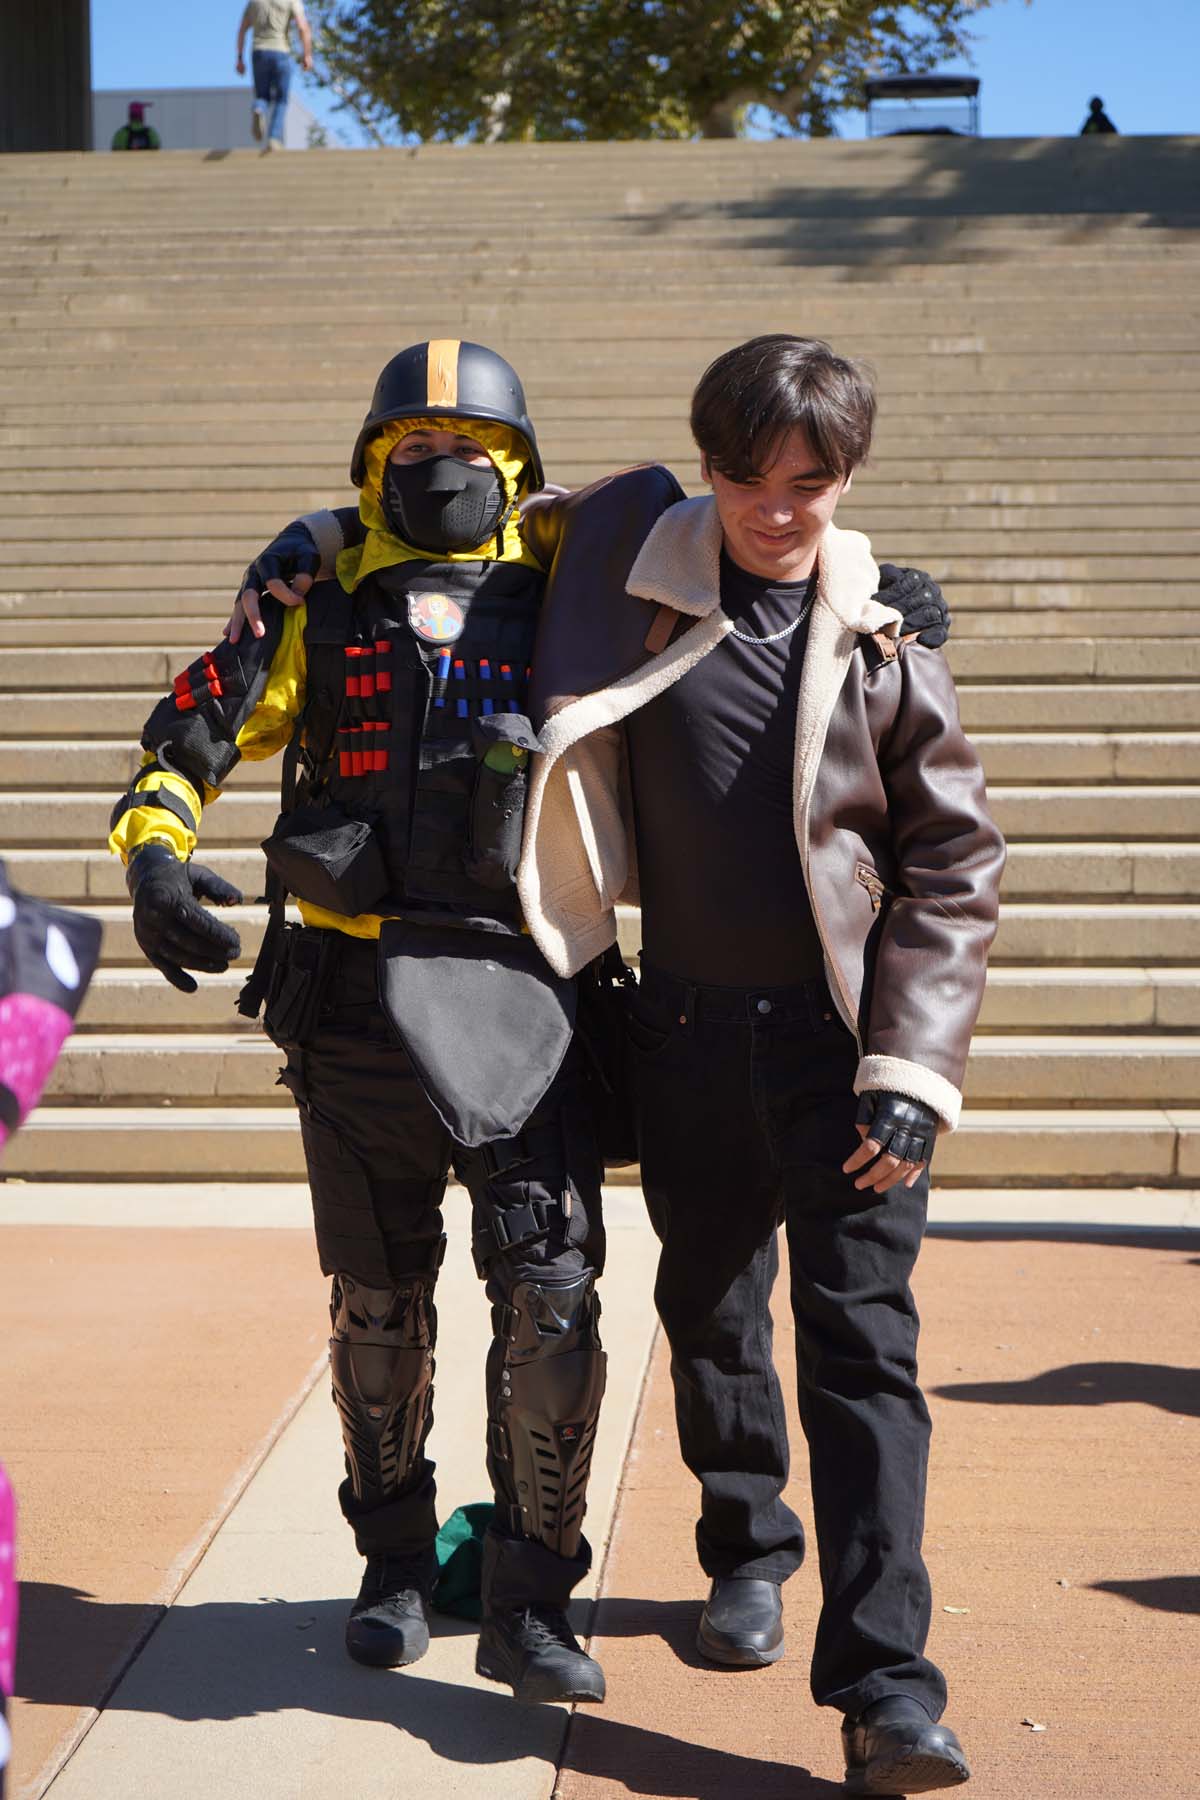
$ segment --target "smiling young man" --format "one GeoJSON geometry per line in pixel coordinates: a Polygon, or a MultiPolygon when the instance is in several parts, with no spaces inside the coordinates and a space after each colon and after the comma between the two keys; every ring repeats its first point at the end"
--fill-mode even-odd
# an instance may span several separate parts
{"type": "Polygon", "coordinates": [[[823,1598],[812,1663],[813,1697],[842,1711],[847,1791],[858,1794],[922,1793],[966,1781],[969,1769],[955,1735],[941,1724],[945,1679],[924,1653],[931,1591],[920,1552],[930,1420],[916,1377],[917,1317],[908,1283],[924,1231],[932,1143],[958,1120],[961,1082],[994,929],[1004,850],[942,656],[902,637],[865,538],[834,525],[835,510],[869,448],[876,403],[865,375],[823,343],[783,335],[757,339],[719,357],[697,386],[690,418],[712,496],[655,505],[645,471],[630,471],[566,510],[536,653],[533,710],[539,733],[518,886],[530,932],[559,972],[576,971],[614,939],[617,900],[641,904],[642,970],[632,1015],[643,1187],[662,1248],[655,1296],[670,1343],[681,1453],[702,1487],[696,1547],[712,1587],[697,1630],[701,1654],[728,1667],[767,1665],[783,1654],[780,1587],[803,1559],[803,1527],[782,1499],[789,1452],[768,1314],[780,1223],[787,1230],[801,1420],[808,1441],[823,1598]]]}

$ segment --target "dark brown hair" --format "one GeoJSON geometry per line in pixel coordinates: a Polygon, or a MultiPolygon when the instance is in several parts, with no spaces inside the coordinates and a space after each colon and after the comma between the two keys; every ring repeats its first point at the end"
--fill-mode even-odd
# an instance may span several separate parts
{"type": "Polygon", "coordinates": [[[866,459],[870,447],[875,410],[874,388],[866,370],[836,354],[824,341],[779,334],[759,336],[722,354],[707,368],[693,395],[690,420],[693,437],[714,470],[737,482],[765,472],[774,460],[788,431],[801,428],[825,470],[843,478],[866,459]]]}

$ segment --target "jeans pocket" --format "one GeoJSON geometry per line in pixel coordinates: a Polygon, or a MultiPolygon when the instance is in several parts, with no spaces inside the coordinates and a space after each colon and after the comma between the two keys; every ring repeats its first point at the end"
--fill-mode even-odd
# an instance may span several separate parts
{"type": "Polygon", "coordinates": [[[651,1059],[664,1052],[674,1036],[676,1025],[673,1017],[647,1005],[636,990],[631,997],[626,1016],[626,1028],[629,1044],[635,1055],[641,1060],[651,1059]]]}

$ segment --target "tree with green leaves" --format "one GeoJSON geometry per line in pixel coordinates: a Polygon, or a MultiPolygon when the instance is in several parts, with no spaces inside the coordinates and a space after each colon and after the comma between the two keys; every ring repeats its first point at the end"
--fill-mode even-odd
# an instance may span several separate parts
{"type": "Polygon", "coordinates": [[[319,73],[373,136],[399,132],[426,140],[523,140],[730,137],[740,135],[751,109],[778,135],[831,136],[836,112],[861,105],[863,80],[873,75],[925,73],[969,51],[968,25],[991,0],[910,0],[909,4],[877,5],[865,0],[527,0],[315,0],[319,73]]]}

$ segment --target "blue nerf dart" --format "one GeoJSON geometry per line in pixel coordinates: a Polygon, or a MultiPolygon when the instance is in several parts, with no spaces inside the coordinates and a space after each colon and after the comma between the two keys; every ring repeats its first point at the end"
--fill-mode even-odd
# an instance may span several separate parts
{"type": "MultiPolygon", "coordinates": [[[[500,677],[503,682],[512,683],[513,679],[511,666],[503,663],[500,667],[500,677]]],[[[508,699],[507,704],[507,711],[514,714],[519,709],[514,699],[508,699]]]]}
{"type": "MultiPolygon", "coordinates": [[[[468,718],[468,700],[464,697],[456,700],[456,714],[461,719],[468,718]]],[[[454,660],[453,671],[455,680],[465,682],[465,663],[461,660],[454,660]]]]}
{"type": "MultiPolygon", "coordinates": [[[[478,667],[480,679],[484,682],[490,682],[491,676],[491,669],[490,662],[486,659],[481,659],[478,667]]],[[[494,715],[494,703],[490,698],[484,697],[481,702],[481,709],[484,716],[494,715]]]]}
{"type": "Polygon", "coordinates": [[[444,708],[446,683],[450,673],[451,655],[449,649],[444,648],[439,651],[435,677],[434,698],[433,703],[436,708],[444,708]]]}

